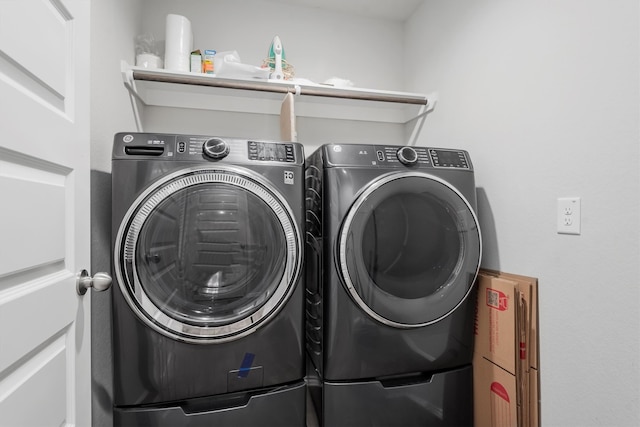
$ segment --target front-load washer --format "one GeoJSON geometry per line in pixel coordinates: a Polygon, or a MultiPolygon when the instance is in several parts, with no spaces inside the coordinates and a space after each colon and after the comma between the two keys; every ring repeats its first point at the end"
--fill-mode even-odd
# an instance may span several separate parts
{"type": "Polygon", "coordinates": [[[112,170],[113,212],[113,312],[114,421],[116,425],[229,425],[305,425],[306,401],[304,346],[304,290],[302,285],[304,206],[304,156],[301,144],[193,135],[136,133],[117,133],[114,138],[112,170]]]}
{"type": "Polygon", "coordinates": [[[481,261],[481,236],[477,218],[474,172],[468,152],[456,149],[350,144],[329,144],[321,147],[306,160],[306,221],[307,349],[318,377],[312,394],[325,425],[466,425],[472,423],[472,359],[474,336],[474,283],[481,261]]]}

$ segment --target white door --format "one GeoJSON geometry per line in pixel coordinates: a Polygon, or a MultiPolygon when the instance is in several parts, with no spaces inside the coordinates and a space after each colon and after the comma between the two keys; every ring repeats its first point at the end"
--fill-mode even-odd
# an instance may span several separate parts
{"type": "Polygon", "coordinates": [[[90,266],[89,173],[89,0],[0,0],[0,426],[29,426],[91,425],[90,352],[90,292],[82,297],[76,291],[76,273],[90,266]]]}

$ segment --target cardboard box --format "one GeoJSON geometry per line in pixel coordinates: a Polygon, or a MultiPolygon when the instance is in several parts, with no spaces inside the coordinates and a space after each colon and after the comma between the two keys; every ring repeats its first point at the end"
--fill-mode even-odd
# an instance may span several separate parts
{"type": "Polygon", "coordinates": [[[530,420],[529,427],[540,427],[540,393],[539,389],[540,379],[538,370],[532,368],[529,372],[529,414],[530,420]]]}
{"type": "Polygon", "coordinates": [[[474,363],[474,412],[475,416],[474,425],[478,427],[512,427],[517,425],[516,388],[517,388],[515,376],[484,358],[478,358],[474,363]]]}
{"type": "Polygon", "coordinates": [[[480,426],[498,426],[506,418],[495,418],[495,409],[492,405],[498,396],[510,398],[497,401],[509,405],[509,413],[515,417],[506,425],[525,427],[539,427],[539,400],[537,279],[529,277],[482,269],[477,278],[478,294],[476,316],[474,360],[474,393],[475,425],[480,426]]]}
{"type": "Polygon", "coordinates": [[[526,300],[528,310],[526,331],[527,335],[527,356],[530,368],[538,369],[539,361],[538,338],[539,340],[538,329],[538,283],[537,278],[529,277],[510,273],[500,272],[493,270],[483,269],[480,274],[487,274],[492,276],[514,281],[518,284],[518,288],[523,294],[526,300]]]}
{"type": "Polygon", "coordinates": [[[540,382],[539,361],[539,332],[538,289],[538,282],[536,278],[490,270],[485,270],[486,272],[498,277],[501,277],[516,281],[520,290],[529,298],[527,301],[528,311],[527,334],[527,345],[526,347],[529,370],[528,380],[529,386],[529,405],[528,409],[529,427],[540,427],[540,390],[539,386],[540,382]]]}

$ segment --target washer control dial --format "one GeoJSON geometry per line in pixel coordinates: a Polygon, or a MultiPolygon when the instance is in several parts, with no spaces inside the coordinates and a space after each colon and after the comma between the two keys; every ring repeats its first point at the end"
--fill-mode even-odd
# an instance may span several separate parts
{"type": "Polygon", "coordinates": [[[418,154],[414,148],[410,147],[403,147],[398,149],[396,153],[398,159],[402,164],[409,165],[415,165],[418,161],[418,154]]]}
{"type": "Polygon", "coordinates": [[[219,138],[212,138],[205,141],[203,145],[203,154],[208,157],[215,159],[221,159],[225,157],[229,154],[230,150],[229,146],[226,141],[219,138]]]}

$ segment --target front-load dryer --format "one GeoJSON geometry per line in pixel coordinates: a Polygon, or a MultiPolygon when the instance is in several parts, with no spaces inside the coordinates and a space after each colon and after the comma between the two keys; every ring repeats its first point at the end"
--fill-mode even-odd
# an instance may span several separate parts
{"type": "Polygon", "coordinates": [[[350,144],[322,146],[308,158],[306,167],[307,349],[322,386],[312,390],[325,425],[464,425],[472,423],[472,368],[474,309],[473,285],[481,261],[481,236],[477,218],[474,172],[468,152],[456,149],[350,144]]]}
{"type": "Polygon", "coordinates": [[[303,200],[304,154],[300,144],[193,135],[118,133],[114,138],[112,170],[113,211],[113,276],[116,281],[113,297],[114,420],[116,425],[229,425],[305,425],[306,406],[304,376],[304,290],[302,285],[304,206],[303,200]]]}

